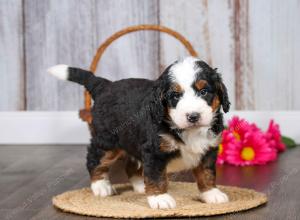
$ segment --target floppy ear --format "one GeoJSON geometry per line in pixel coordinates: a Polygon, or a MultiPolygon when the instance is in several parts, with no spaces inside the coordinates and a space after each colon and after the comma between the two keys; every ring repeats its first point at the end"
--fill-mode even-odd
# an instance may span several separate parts
{"type": "Polygon", "coordinates": [[[220,99],[222,107],[224,112],[227,113],[229,111],[231,103],[230,102],[228,96],[227,88],[226,87],[222,81],[221,77],[220,80],[217,85],[217,94],[220,99]]]}
{"type": "Polygon", "coordinates": [[[149,103],[150,110],[150,114],[155,123],[161,123],[163,120],[165,111],[164,98],[165,100],[164,93],[164,89],[160,86],[164,86],[159,82],[156,83],[158,84],[154,86],[152,90],[152,93],[150,97],[150,105],[149,103]]]}
{"type": "Polygon", "coordinates": [[[169,73],[169,70],[172,65],[168,66],[170,67],[167,67],[160,77],[156,80],[155,84],[152,89],[151,93],[147,98],[146,102],[148,103],[150,112],[150,115],[152,119],[155,123],[161,123],[163,120],[165,116],[166,100],[166,93],[170,85],[169,86],[170,81],[168,73],[169,73]]]}

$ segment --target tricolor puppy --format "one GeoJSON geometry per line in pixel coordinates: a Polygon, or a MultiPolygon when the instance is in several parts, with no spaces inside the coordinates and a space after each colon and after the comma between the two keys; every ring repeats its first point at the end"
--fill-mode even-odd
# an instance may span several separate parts
{"type": "Polygon", "coordinates": [[[51,68],[47,71],[59,78],[78,83],[85,86],[92,96],[94,103],[92,110],[93,122],[92,120],[93,133],[87,156],[87,166],[91,179],[91,189],[96,196],[109,196],[115,193],[108,176],[109,167],[118,159],[123,157],[127,158],[126,172],[135,192],[146,193],[150,208],[159,209],[176,208],[176,202],[168,192],[167,173],[183,170],[192,170],[199,189],[199,199],[207,203],[221,203],[229,201],[227,195],[216,188],[216,174],[215,165],[220,137],[223,128],[223,117],[221,111],[228,112],[230,105],[226,88],[219,73],[204,62],[197,58],[189,57],[173,63],[167,68],[157,80],[153,81],[145,79],[126,79],[113,82],[103,78],[97,77],[91,72],[65,65],[58,65],[51,68]]]}

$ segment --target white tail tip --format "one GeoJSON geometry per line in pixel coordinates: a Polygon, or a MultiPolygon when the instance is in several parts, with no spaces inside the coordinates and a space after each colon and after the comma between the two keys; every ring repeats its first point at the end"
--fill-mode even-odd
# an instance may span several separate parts
{"type": "Polygon", "coordinates": [[[56,65],[48,69],[47,68],[47,72],[62,80],[67,80],[68,78],[68,65],[62,64],[58,65],[56,65]]]}

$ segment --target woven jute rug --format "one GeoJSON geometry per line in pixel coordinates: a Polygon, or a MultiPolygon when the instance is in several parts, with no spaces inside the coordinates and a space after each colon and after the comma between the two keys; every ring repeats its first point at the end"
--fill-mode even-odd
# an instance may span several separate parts
{"type": "Polygon", "coordinates": [[[118,194],[110,197],[103,198],[94,196],[89,188],[85,188],[66,192],[62,194],[58,195],[53,198],[53,202],[54,206],[66,212],[76,213],[76,214],[100,217],[127,218],[166,217],[180,217],[207,216],[216,215],[241,211],[251,209],[267,202],[267,198],[265,194],[257,192],[253,190],[242,188],[227,186],[217,186],[229,196],[230,202],[221,204],[205,204],[198,200],[197,196],[199,193],[195,183],[171,182],[169,184],[169,193],[175,198],[177,205],[176,209],[160,210],[154,210],[149,208],[145,194],[140,194],[133,192],[129,184],[116,185],[114,186],[118,194]]]}

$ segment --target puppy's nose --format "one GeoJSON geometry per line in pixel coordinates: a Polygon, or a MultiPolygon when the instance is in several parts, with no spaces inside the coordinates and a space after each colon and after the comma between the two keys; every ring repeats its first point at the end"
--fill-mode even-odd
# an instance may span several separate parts
{"type": "Polygon", "coordinates": [[[187,120],[192,123],[194,123],[198,121],[200,117],[200,114],[196,112],[192,112],[192,113],[187,114],[187,120]]]}

